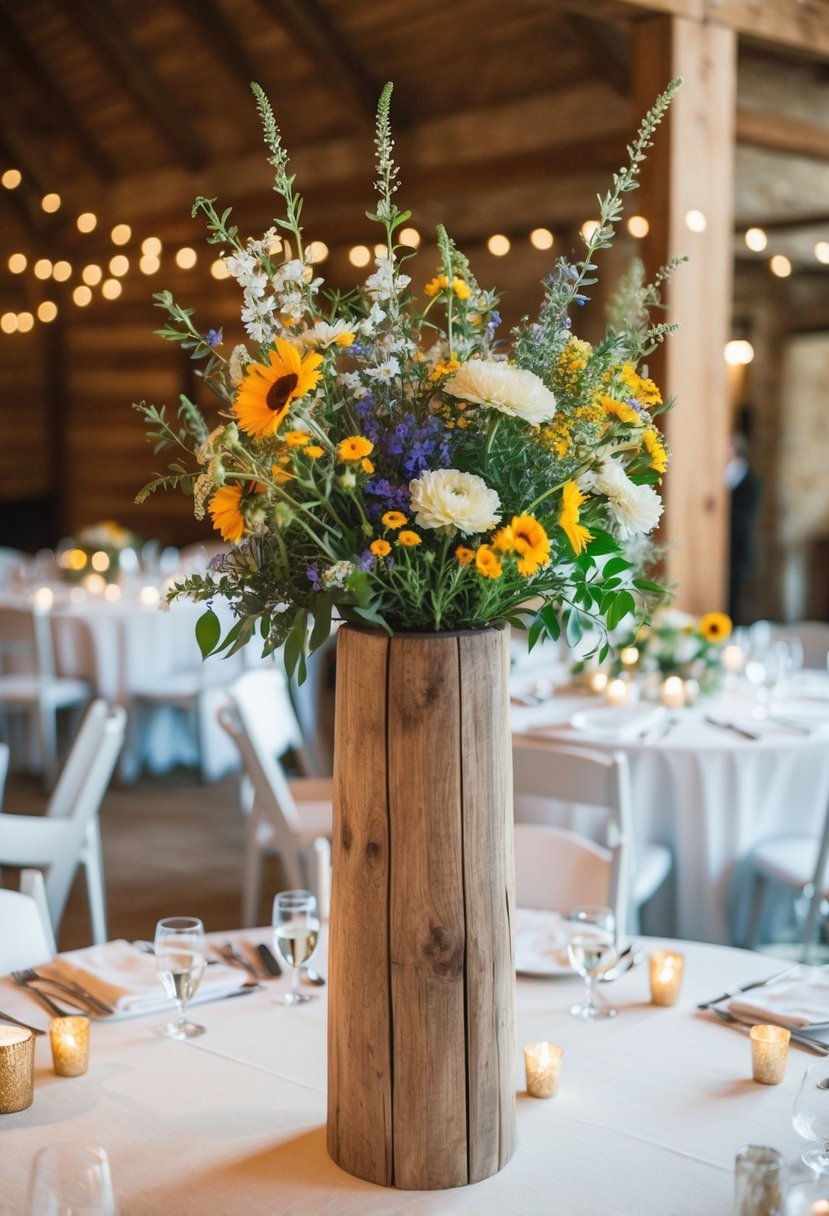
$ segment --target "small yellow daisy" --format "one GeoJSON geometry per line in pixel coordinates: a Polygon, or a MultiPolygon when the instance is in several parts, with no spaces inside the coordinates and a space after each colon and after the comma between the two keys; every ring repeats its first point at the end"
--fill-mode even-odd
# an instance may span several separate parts
{"type": "Polygon", "coordinates": [[[386,539],[378,538],[371,542],[369,547],[372,554],[376,557],[381,558],[387,556],[391,551],[391,545],[386,539]]]}
{"type": "Polygon", "coordinates": [[[406,547],[414,547],[422,543],[422,539],[420,535],[410,530],[404,530],[399,533],[398,539],[399,543],[406,547]]]}

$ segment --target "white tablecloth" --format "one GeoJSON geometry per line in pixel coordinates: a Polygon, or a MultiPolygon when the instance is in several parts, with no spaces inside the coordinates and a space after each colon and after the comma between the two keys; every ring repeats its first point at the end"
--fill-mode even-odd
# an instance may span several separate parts
{"type": "MultiPolygon", "coordinates": [[[[746,707],[734,702],[706,702],[704,707],[678,711],[669,734],[651,741],[609,738],[570,726],[573,713],[601,703],[592,698],[562,695],[533,707],[513,706],[513,728],[574,745],[625,752],[630,763],[637,839],[667,844],[674,854],[675,920],[659,930],[695,940],[727,943],[746,920],[741,900],[736,897],[731,933],[727,922],[726,895],[738,861],[757,840],[783,834],[818,834],[829,806],[829,733],[821,728],[808,737],[772,724],[757,724],[763,738],[752,741],[704,722],[704,714],[742,722],[747,721],[746,707]]],[[[591,834],[591,823],[583,812],[570,815],[566,825],[591,834]]],[[[525,819],[534,817],[531,809],[523,812],[525,819]]]]}
{"type": "MultiPolygon", "coordinates": [[[[287,980],[268,983],[264,991],[195,1009],[208,1033],[185,1044],[161,1039],[152,1032],[158,1016],[92,1026],[90,1070],[84,1078],[55,1077],[47,1040],[37,1040],[35,1104],[21,1113],[0,1115],[1,1212],[22,1212],[29,1171],[37,1149],[58,1139],[100,1144],[109,1152],[122,1216],[224,1216],[242,1211],[250,1216],[391,1216],[398,1213],[429,1216],[721,1216],[731,1210],[734,1155],[744,1143],[772,1144],[793,1161],[804,1146],[792,1129],[791,1110],[798,1081],[813,1056],[793,1048],[784,1084],[772,1088],[751,1083],[749,1039],[695,1011],[695,1002],[718,994],[726,985],[772,974],[783,966],[778,960],[725,948],[686,943],[686,976],[680,1004],[672,1009],[650,1006],[646,965],[601,990],[620,1008],[618,1018],[585,1025],[566,1011],[580,992],[580,980],[518,980],[518,1031],[516,1047],[517,1128],[515,1156],[500,1174],[473,1186],[440,1192],[403,1192],[370,1185],[343,1172],[326,1155],[325,989],[315,1003],[292,1009],[274,1003],[287,980]],[[545,1038],[564,1047],[562,1082],[557,1098],[539,1101],[525,1095],[521,1045],[545,1038]]],[[[26,994],[1,980],[0,1007],[45,1027],[47,1017],[26,994]]]]}

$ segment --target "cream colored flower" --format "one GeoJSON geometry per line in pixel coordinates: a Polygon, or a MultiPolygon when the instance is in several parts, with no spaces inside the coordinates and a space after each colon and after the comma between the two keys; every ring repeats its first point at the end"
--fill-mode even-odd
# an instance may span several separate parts
{"type": "Polygon", "coordinates": [[[578,484],[581,489],[604,496],[607,500],[620,538],[629,539],[637,535],[651,532],[656,527],[664,507],[658,494],[651,485],[637,485],[629,479],[619,461],[611,459],[581,477],[578,484]]]}
{"type": "Polygon", "coordinates": [[[490,406],[509,416],[516,416],[534,426],[549,421],[555,414],[556,404],[554,395],[534,373],[503,362],[479,360],[469,360],[443,386],[443,390],[453,396],[477,404],[490,406]]]}
{"type": "Polygon", "coordinates": [[[422,528],[440,528],[455,529],[466,534],[487,532],[500,521],[500,500],[497,492],[493,490],[477,475],[453,469],[441,469],[425,472],[409,484],[412,508],[415,513],[415,523],[422,528]]]}

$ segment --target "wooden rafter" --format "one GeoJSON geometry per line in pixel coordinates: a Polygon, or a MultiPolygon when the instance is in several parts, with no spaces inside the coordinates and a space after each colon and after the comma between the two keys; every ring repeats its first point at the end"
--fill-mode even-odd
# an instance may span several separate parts
{"type": "Polygon", "coordinates": [[[738,143],[749,144],[768,150],[787,153],[829,162],[829,126],[783,115],[738,107],[736,115],[736,137],[738,143]]]}
{"type": "Polygon", "coordinates": [[[150,65],[148,59],[138,50],[127,29],[111,8],[100,0],[59,0],[68,18],[78,27],[96,52],[102,65],[109,67],[118,83],[130,92],[143,112],[153,123],[166,142],[173,147],[184,164],[192,169],[198,169],[208,161],[205,146],[184,116],[179,98],[172,94],[150,65]]]}
{"type": "Polygon", "coordinates": [[[94,139],[80,114],[65,92],[58,87],[52,75],[46,70],[5,9],[0,8],[0,46],[4,47],[7,54],[25,74],[38,94],[41,105],[60,117],[63,127],[81,152],[85,160],[94,173],[103,180],[111,180],[115,174],[112,163],[94,139]]]}
{"type": "Polygon", "coordinates": [[[579,12],[569,12],[565,14],[567,22],[581,41],[590,47],[591,56],[604,77],[621,96],[627,99],[630,87],[630,71],[628,57],[613,30],[607,22],[597,21],[591,16],[585,15],[583,5],[579,12]]]}
{"type": "MultiPolygon", "coordinates": [[[[379,89],[374,82],[361,68],[355,50],[346,46],[341,34],[333,28],[328,17],[315,0],[260,0],[260,4],[270,17],[277,21],[300,46],[305,48],[316,66],[320,81],[334,93],[362,123],[374,124],[379,89]]],[[[404,116],[396,105],[396,125],[399,130],[406,125],[404,116]]]]}
{"type": "Polygon", "coordinates": [[[187,13],[193,25],[198,31],[201,38],[211,45],[216,55],[235,76],[241,86],[247,90],[251,82],[259,79],[261,71],[238,36],[237,27],[225,15],[214,0],[178,0],[178,7],[187,13]]]}

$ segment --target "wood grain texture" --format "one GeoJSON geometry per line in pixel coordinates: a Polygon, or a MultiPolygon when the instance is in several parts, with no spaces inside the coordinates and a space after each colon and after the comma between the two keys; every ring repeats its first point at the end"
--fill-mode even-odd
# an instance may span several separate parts
{"type": "Polygon", "coordinates": [[[361,1177],[406,1189],[438,1189],[480,1180],[501,1168],[512,1154],[514,1122],[511,789],[507,683],[509,654],[507,628],[453,634],[393,636],[344,626],[338,638],[333,881],[331,924],[329,1059],[329,1152],[338,1164],[361,1177]]]}

